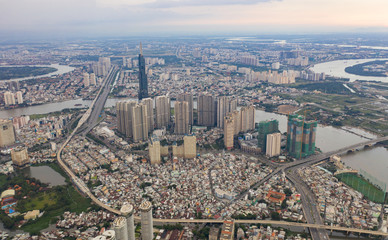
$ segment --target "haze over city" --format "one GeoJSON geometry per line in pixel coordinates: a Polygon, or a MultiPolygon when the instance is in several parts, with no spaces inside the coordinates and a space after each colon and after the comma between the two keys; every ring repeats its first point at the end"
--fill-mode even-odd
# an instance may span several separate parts
{"type": "Polygon", "coordinates": [[[60,37],[72,36],[91,37],[116,37],[142,35],[164,36],[173,34],[180,35],[235,34],[302,33],[374,32],[388,32],[388,16],[386,12],[388,8],[388,2],[384,0],[255,0],[215,0],[211,1],[199,0],[55,0],[20,0],[16,1],[0,0],[0,31],[4,37],[21,37],[25,36],[60,37]]]}
{"type": "Polygon", "coordinates": [[[0,239],[25,240],[52,239],[115,240],[314,240],[388,239],[388,25],[388,0],[142,0],[0,0],[0,239]]]}

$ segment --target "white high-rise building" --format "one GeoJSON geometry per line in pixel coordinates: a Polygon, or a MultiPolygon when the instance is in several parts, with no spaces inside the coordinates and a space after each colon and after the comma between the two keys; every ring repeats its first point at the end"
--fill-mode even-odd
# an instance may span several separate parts
{"type": "Polygon", "coordinates": [[[228,97],[224,96],[222,96],[217,99],[217,127],[221,128],[222,130],[224,127],[224,119],[226,115],[230,112],[232,112],[237,109],[237,99],[232,99],[228,97]]]}
{"type": "Polygon", "coordinates": [[[89,75],[88,73],[83,73],[83,83],[84,87],[89,87],[90,84],[89,75]]]}
{"type": "Polygon", "coordinates": [[[170,124],[171,107],[170,103],[170,99],[166,96],[158,96],[155,98],[156,122],[156,126],[157,128],[168,127],[170,124]]]}
{"type": "Polygon", "coordinates": [[[174,133],[177,134],[189,134],[190,131],[189,126],[189,106],[188,102],[184,101],[177,101],[174,106],[175,120],[175,126],[174,133]]]}
{"type": "Polygon", "coordinates": [[[141,239],[144,240],[152,240],[153,238],[153,227],[152,210],[152,206],[151,202],[147,201],[143,201],[139,207],[139,209],[141,213],[141,239]]]}
{"type": "Polygon", "coordinates": [[[15,105],[16,104],[15,99],[15,97],[13,93],[8,91],[4,93],[4,101],[6,106],[13,105],[15,105]]]}
{"type": "Polygon", "coordinates": [[[281,143],[281,133],[272,133],[274,134],[269,134],[267,135],[266,150],[266,155],[269,157],[278,156],[280,155],[281,143]]]}
{"type": "Polygon", "coordinates": [[[128,237],[127,232],[128,234],[127,227],[127,221],[125,217],[118,217],[114,220],[113,225],[113,226],[115,233],[117,239],[128,240],[128,237]]]}
{"type": "Polygon", "coordinates": [[[17,103],[19,104],[23,104],[23,95],[21,91],[17,91],[16,94],[17,103]]]}
{"type": "Polygon", "coordinates": [[[127,226],[127,232],[128,240],[135,240],[135,233],[134,218],[133,214],[134,212],[133,205],[129,204],[125,204],[121,207],[120,211],[122,215],[126,218],[127,226]]]}
{"type": "Polygon", "coordinates": [[[154,117],[153,104],[153,100],[150,98],[144,98],[143,100],[142,98],[141,104],[145,104],[147,107],[147,115],[148,131],[151,132],[154,130],[154,117]]]}
{"type": "Polygon", "coordinates": [[[96,79],[95,73],[91,73],[89,76],[89,80],[90,84],[91,85],[95,86],[97,84],[96,79]]]}

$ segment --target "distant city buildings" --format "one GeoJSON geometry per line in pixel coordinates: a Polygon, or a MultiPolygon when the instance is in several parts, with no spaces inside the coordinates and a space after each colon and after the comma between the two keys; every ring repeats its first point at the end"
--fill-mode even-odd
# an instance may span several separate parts
{"type": "Polygon", "coordinates": [[[6,106],[15,105],[16,103],[14,93],[8,91],[4,93],[4,102],[6,106]]]}
{"type": "Polygon", "coordinates": [[[315,146],[317,125],[317,121],[306,121],[303,116],[293,115],[289,115],[288,119],[287,134],[287,145],[286,147],[288,152],[292,157],[297,158],[305,157],[311,155],[315,153],[315,146]]]}
{"type": "Polygon", "coordinates": [[[90,85],[89,74],[87,73],[83,73],[83,83],[84,87],[89,87],[90,85]]]}
{"type": "Polygon", "coordinates": [[[98,76],[103,77],[107,75],[111,67],[111,62],[109,57],[100,57],[98,62],[92,65],[93,72],[98,76]]]}
{"type": "Polygon", "coordinates": [[[0,147],[5,147],[11,145],[15,143],[15,134],[14,127],[11,120],[0,119],[0,147]]]}

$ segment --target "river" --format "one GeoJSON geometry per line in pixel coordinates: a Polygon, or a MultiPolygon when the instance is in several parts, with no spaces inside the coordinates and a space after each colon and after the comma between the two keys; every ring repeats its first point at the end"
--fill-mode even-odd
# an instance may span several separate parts
{"type": "Polygon", "coordinates": [[[31,77],[17,78],[6,80],[2,80],[2,82],[15,81],[20,81],[37,78],[48,77],[56,75],[58,75],[70,72],[74,70],[75,68],[70,66],[57,64],[53,64],[49,65],[14,65],[0,66],[1,67],[21,67],[25,66],[36,67],[49,67],[56,68],[57,70],[57,71],[50,73],[42,75],[36,76],[31,77]]]}
{"type": "MultiPolygon", "coordinates": [[[[350,127],[346,127],[342,129],[335,128],[331,126],[318,125],[317,132],[316,146],[320,148],[323,153],[365,141],[369,138],[375,138],[376,136],[363,130],[350,127]],[[357,134],[350,133],[352,132],[357,134]]],[[[388,184],[388,176],[385,174],[388,169],[388,150],[381,148],[372,148],[352,154],[344,156],[343,158],[346,165],[358,170],[362,169],[367,172],[388,184]]],[[[41,114],[57,111],[67,108],[79,108],[88,107],[92,101],[88,100],[77,99],[62,102],[46,104],[22,108],[13,109],[0,111],[0,118],[7,118],[24,115],[41,114]],[[81,106],[75,106],[75,104],[81,104],[81,106]]],[[[255,110],[255,116],[256,122],[274,119],[279,120],[279,130],[283,133],[287,131],[287,116],[274,113],[267,112],[260,110],[255,110]]],[[[108,99],[104,107],[113,107],[117,101],[124,100],[122,99],[115,98],[113,99],[108,99]]],[[[194,106],[196,109],[196,102],[194,102],[194,106]]],[[[173,106],[174,102],[173,100],[171,104],[173,106]]],[[[129,99],[133,101],[137,99],[129,99]]]]}
{"type": "Polygon", "coordinates": [[[323,72],[327,75],[343,78],[349,78],[351,83],[352,82],[357,80],[376,81],[387,82],[388,84],[388,77],[381,77],[365,76],[361,76],[353,74],[346,73],[345,70],[346,67],[352,66],[363,63],[378,60],[388,60],[388,59],[384,58],[382,59],[357,59],[343,60],[339,60],[327,62],[316,64],[312,67],[309,69],[317,73],[321,73],[323,72]]]}

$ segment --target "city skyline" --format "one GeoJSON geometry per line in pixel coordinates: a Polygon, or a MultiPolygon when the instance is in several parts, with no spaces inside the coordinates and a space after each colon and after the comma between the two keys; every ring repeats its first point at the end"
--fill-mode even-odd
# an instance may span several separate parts
{"type": "Polygon", "coordinates": [[[355,1],[344,0],[338,1],[331,1],[318,0],[314,1],[296,0],[251,0],[237,1],[233,0],[199,1],[184,0],[178,1],[171,1],[149,0],[145,1],[129,0],[117,0],[113,1],[101,0],[66,1],[58,0],[54,2],[45,0],[23,1],[15,2],[2,0],[0,33],[8,37],[25,36],[58,37],[81,36],[86,37],[109,36],[125,36],[169,34],[184,34],[261,33],[321,33],[344,32],[388,32],[388,15],[384,12],[388,7],[388,2],[381,0],[373,0],[368,2],[359,0],[355,1]]]}

